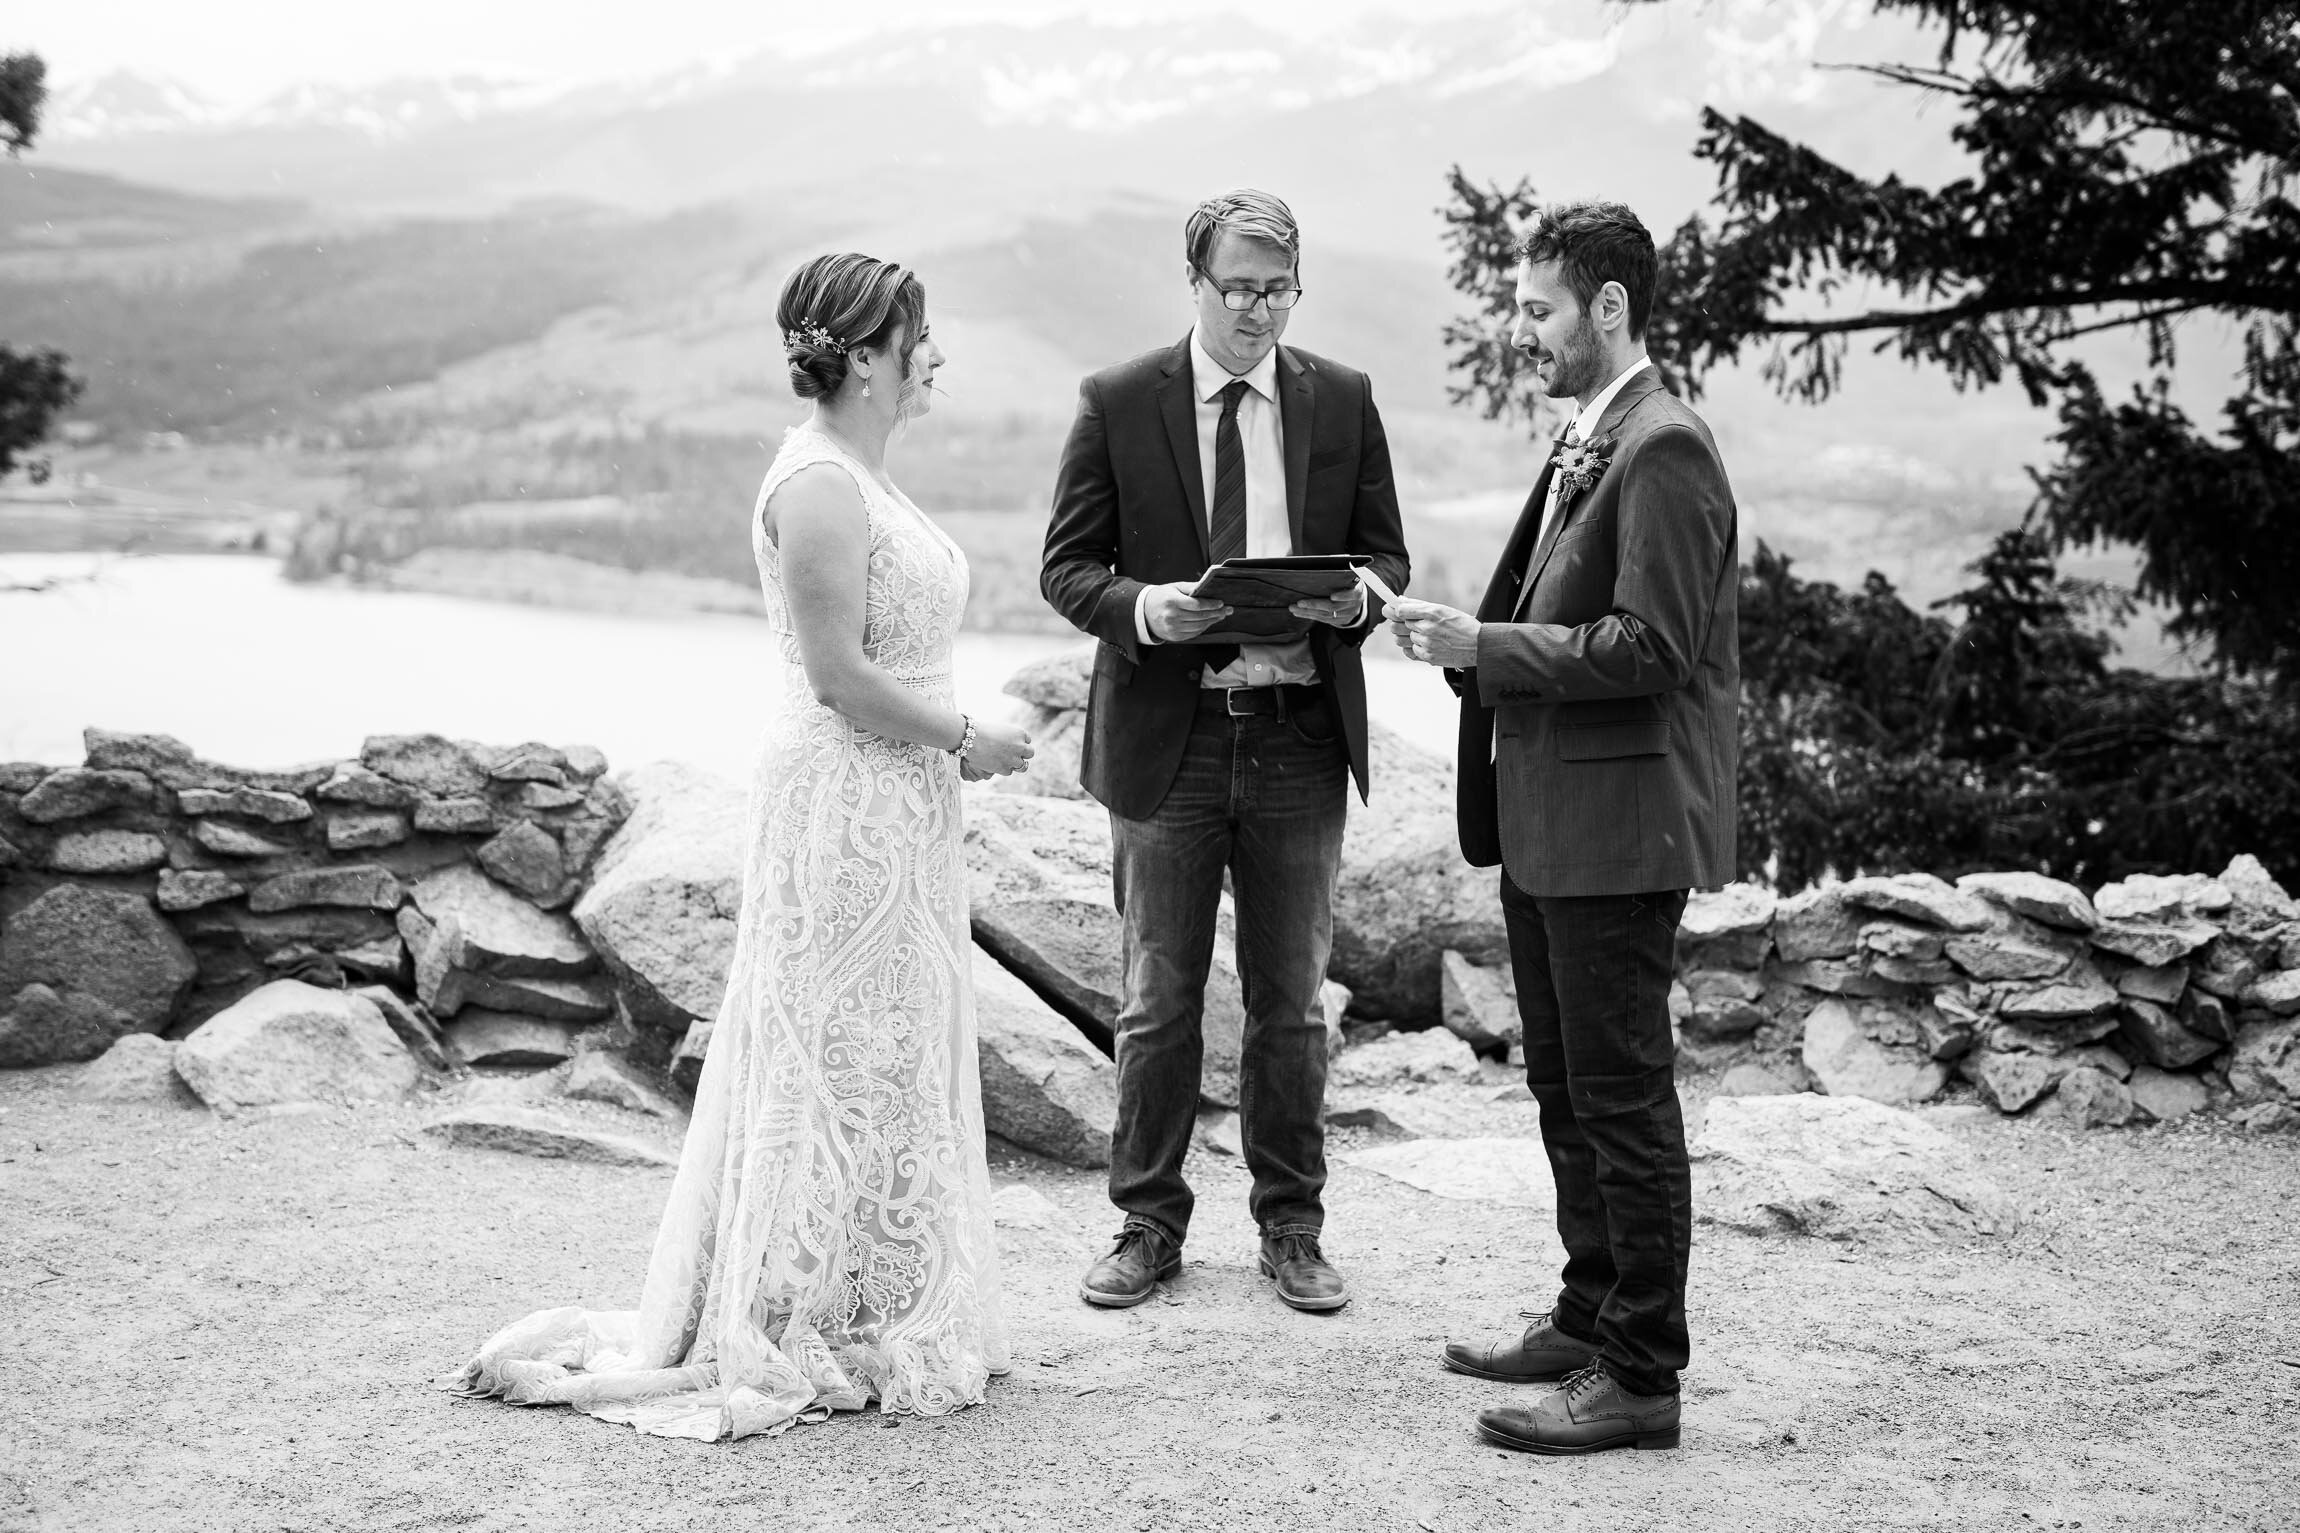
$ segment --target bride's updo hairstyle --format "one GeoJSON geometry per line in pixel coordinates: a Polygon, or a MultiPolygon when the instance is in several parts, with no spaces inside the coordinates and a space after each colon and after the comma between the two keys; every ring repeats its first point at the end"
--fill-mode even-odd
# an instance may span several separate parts
{"type": "Polygon", "coordinates": [[[898,326],[915,342],[925,318],[925,293],[917,276],[903,266],[855,253],[835,253],[812,258],[792,273],[782,289],[777,312],[792,389],[799,398],[812,400],[835,394],[848,375],[850,353],[856,348],[885,346],[898,326]]]}

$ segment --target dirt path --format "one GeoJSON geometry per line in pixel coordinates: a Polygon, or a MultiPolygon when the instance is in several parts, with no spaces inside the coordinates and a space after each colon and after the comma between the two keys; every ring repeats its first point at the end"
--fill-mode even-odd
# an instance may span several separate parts
{"type": "Polygon", "coordinates": [[[2212,1127],[2076,1136],[2018,1121],[1956,1124],[2035,1216],[2007,1245],[1899,1256],[1700,1231],[1691,1299],[1696,1337],[1683,1450],[1559,1461],[1504,1454],[1474,1441],[1471,1414],[1506,1392],[1434,1366],[1446,1336],[1502,1329],[1549,1290],[1554,1238],[1524,1211],[1438,1198],[1346,1164],[1335,1167],[1327,1250],[1356,1281],[1358,1301],[1333,1318],[1293,1315],[1257,1280],[1237,1164],[1194,1154],[1201,1204],[1185,1274],[1158,1302],[1111,1315],[1074,1299],[1079,1264],[1113,1225],[1096,1176],[1001,1156],[1000,1180],[1027,1179],[1063,1216],[1006,1240],[1017,1366],[980,1407],[936,1423],[861,1416],[729,1446],[652,1439],[567,1413],[457,1400],[425,1387],[503,1320],[544,1304],[631,1305],[669,1176],[436,1148],[414,1135],[412,1107],[222,1121],[203,1111],[80,1103],[52,1069],[0,1077],[0,1530],[349,1529],[1330,1529],[2119,1528],[2300,1527],[2300,1139],[2253,1140],[2212,1127]]]}

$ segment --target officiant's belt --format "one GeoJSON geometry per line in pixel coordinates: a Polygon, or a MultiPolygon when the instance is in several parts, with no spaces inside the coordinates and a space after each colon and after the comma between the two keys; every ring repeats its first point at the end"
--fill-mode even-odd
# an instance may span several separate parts
{"type": "Polygon", "coordinates": [[[1324,690],[1319,684],[1287,684],[1254,687],[1208,688],[1201,693],[1200,706],[1234,717],[1264,714],[1282,716],[1301,713],[1321,706],[1324,701],[1324,690]]]}

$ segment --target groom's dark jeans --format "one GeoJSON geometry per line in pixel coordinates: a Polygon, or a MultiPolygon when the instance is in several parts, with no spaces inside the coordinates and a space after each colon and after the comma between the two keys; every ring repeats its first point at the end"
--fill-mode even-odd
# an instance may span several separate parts
{"type": "Polygon", "coordinates": [[[1147,1221],[1181,1241],[1195,1201],[1181,1171],[1195,1123],[1202,1069],[1204,1000],[1225,869],[1232,881],[1245,1020],[1239,1081],[1243,1154],[1253,1180],[1249,1211],[1265,1233],[1320,1230],[1325,1173],[1323,1115],[1328,1039],[1317,1005],[1331,946],[1331,903],[1347,809],[1348,761],[1332,706],[1317,688],[1284,688],[1286,711],[1233,717],[1224,691],[1202,692],[1177,778],[1153,815],[1138,821],[1113,815],[1115,900],[1123,920],[1123,990],[1116,1038],[1119,1102],[1110,1176],[1110,1196],[1131,1223],[1147,1221]]]}
{"type": "Polygon", "coordinates": [[[1554,1322],[1567,1334],[1598,1342],[1609,1371],[1625,1388],[1640,1394],[1675,1393],[1690,1350],[1685,1308],[1691,1217],[1690,1170],[1673,1074],[1673,1046],[1668,1009],[1676,932],[1687,891],[1584,897],[1535,897],[1519,889],[1504,872],[1500,892],[1523,1026],[1528,1085],[1539,1105],[1541,1130],[1556,1185],[1558,1232],[1567,1256],[1554,1322]]]}

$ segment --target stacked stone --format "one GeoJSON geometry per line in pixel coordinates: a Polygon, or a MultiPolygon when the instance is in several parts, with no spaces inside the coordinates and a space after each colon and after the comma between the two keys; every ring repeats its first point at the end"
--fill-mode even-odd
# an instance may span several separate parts
{"type": "Polygon", "coordinates": [[[1928,1101],[1960,1075],[1988,1105],[2010,1114],[2037,1108],[2090,1126],[2181,1117],[2219,1101],[2261,1128],[2300,1123],[2300,908],[2251,856],[2238,856],[2221,875],[2137,876],[2104,886],[2090,899],[2072,885],[2031,873],[1975,873],[1950,883],[1923,873],[1854,879],[1779,900],[1746,885],[1693,897],[1681,936],[1679,1010],[1687,1045],[1699,1059],[1740,1063],[1743,1081],[1900,1103],[1928,1101]]]}
{"type": "Polygon", "coordinates": [[[439,1058],[440,1045],[403,993],[412,990],[428,1003],[446,982],[447,1015],[469,1002],[556,1022],[604,1016],[603,986],[562,985],[591,971],[590,953],[562,915],[627,806],[594,748],[454,743],[437,735],[381,736],[367,740],[358,759],[272,771],[219,766],[167,736],[88,730],[83,766],[0,765],[0,1067],[90,1059],[129,1032],[185,1032],[271,981],[297,978],[330,989],[371,985],[396,1004],[386,1011],[415,1049],[439,1058]],[[512,960],[466,944],[449,954],[412,950],[401,916],[412,891],[460,911],[472,882],[488,888],[485,919],[558,923],[549,960],[512,960]],[[418,958],[431,958],[432,996],[418,958]]]}

